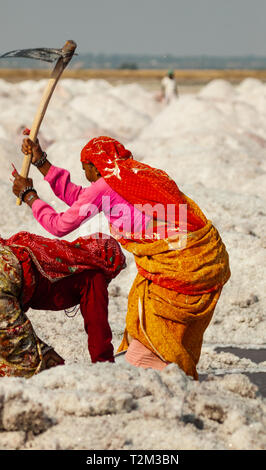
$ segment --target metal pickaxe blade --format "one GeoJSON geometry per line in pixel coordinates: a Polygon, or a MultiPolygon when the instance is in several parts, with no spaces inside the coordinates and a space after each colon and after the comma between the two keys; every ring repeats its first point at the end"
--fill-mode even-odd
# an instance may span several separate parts
{"type": "MultiPolygon", "coordinates": [[[[48,82],[43,94],[40,104],[34,119],[29,136],[32,141],[36,142],[38,132],[51,97],[58,81],[65,68],[70,61],[74,53],[77,46],[75,42],[70,40],[66,42],[62,49],[51,49],[45,48],[31,49],[12,51],[3,55],[2,57],[23,57],[32,58],[40,60],[45,60],[52,63],[56,58],[57,60],[56,64],[51,74],[51,78],[48,82]]],[[[27,179],[31,162],[31,155],[24,155],[24,158],[22,168],[20,175],[27,179]]],[[[18,197],[17,201],[17,205],[21,205],[21,201],[18,197]]]]}
{"type": "Polygon", "coordinates": [[[49,62],[53,62],[61,57],[65,57],[62,49],[42,48],[36,48],[34,49],[21,49],[8,52],[0,56],[0,58],[13,58],[18,57],[34,59],[49,62]]]}

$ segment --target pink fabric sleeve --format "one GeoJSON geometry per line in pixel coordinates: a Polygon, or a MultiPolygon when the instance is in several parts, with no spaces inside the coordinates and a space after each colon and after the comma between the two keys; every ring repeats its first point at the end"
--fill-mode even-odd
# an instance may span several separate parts
{"type": "Polygon", "coordinates": [[[44,179],[46,181],[49,183],[51,188],[56,196],[68,205],[71,206],[77,200],[81,193],[85,191],[86,189],[71,182],[70,177],[70,173],[66,170],[52,165],[44,179]]]}
{"type": "Polygon", "coordinates": [[[48,232],[57,237],[62,237],[70,233],[79,227],[84,221],[88,220],[99,213],[102,209],[102,204],[103,186],[100,179],[96,183],[92,183],[90,187],[86,188],[79,192],[79,196],[69,209],[64,212],[58,213],[48,204],[40,199],[37,199],[32,205],[32,211],[35,218],[48,232]]]}
{"type": "Polygon", "coordinates": [[[109,186],[103,178],[101,178],[89,186],[84,188],[75,184],[70,181],[70,173],[66,170],[51,165],[45,179],[50,185],[55,195],[71,207],[64,212],[58,213],[48,204],[40,199],[37,199],[32,205],[32,211],[35,218],[48,232],[57,237],[62,237],[70,233],[79,227],[82,223],[96,215],[103,210],[108,221],[114,227],[118,228],[122,225],[124,232],[131,232],[132,228],[138,233],[142,231],[150,220],[150,217],[135,209],[135,207],[125,200],[109,186]]]}

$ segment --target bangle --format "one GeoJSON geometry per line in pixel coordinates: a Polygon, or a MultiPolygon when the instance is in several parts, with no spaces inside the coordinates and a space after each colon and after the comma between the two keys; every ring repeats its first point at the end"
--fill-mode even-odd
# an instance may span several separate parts
{"type": "Polygon", "coordinates": [[[37,195],[37,191],[32,187],[28,186],[29,187],[24,188],[24,190],[22,190],[19,194],[19,196],[18,196],[20,200],[24,202],[24,198],[27,193],[31,191],[35,192],[37,195]]]}
{"type": "Polygon", "coordinates": [[[43,152],[42,157],[37,161],[33,163],[32,164],[38,168],[41,168],[39,167],[43,166],[47,159],[47,155],[46,152],[43,152]]]}
{"type": "Polygon", "coordinates": [[[36,194],[31,194],[26,201],[24,199],[24,202],[28,203],[27,204],[33,199],[37,196],[37,195],[36,191],[33,192],[36,194]]]}

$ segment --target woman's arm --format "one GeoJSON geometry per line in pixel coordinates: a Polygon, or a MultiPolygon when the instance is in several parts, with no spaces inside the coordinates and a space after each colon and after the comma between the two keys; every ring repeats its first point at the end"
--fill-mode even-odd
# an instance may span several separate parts
{"type": "MultiPolygon", "coordinates": [[[[44,177],[45,180],[49,183],[51,188],[56,196],[68,205],[71,206],[85,189],[81,186],[79,186],[71,182],[70,177],[70,173],[66,170],[56,167],[51,164],[47,158],[43,162],[40,166],[37,166],[38,169],[44,177]]],[[[35,166],[39,164],[44,154],[38,141],[34,144],[29,138],[25,138],[22,143],[22,147],[21,149],[24,154],[32,153],[32,162],[35,166]]]]}
{"type": "Polygon", "coordinates": [[[44,179],[49,183],[51,188],[55,195],[69,206],[72,206],[74,203],[87,188],[84,188],[75,184],[71,182],[70,178],[70,174],[67,170],[51,165],[44,179]]]}
{"type": "Polygon", "coordinates": [[[58,213],[49,205],[40,199],[39,198],[37,193],[33,188],[33,182],[31,178],[25,178],[19,175],[15,167],[12,176],[14,177],[13,186],[13,191],[15,195],[21,197],[23,201],[29,205],[32,209],[33,214],[36,220],[51,234],[58,237],[62,237],[70,233],[79,227],[84,221],[88,220],[97,214],[102,210],[102,198],[106,193],[107,190],[103,178],[100,179],[89,187],[84,189],[76,200],[69,209],[62,213],[58,213]]]}
{"type": "MultiPolygon", "coordinates": [[[[101,190],[101,185],[94,183],[89,187],[85,189],[77,200],[72,205],[69,209],[64,212],[58,213],[48,204],[37,197],[28,202],[32,209],[33,215],[38,222],[50,233],[55,236],[60,238],[70,233],[79,227],[84,222],[90,219],[99,213],[102,209],[102,198],[103,194],[101,190]]],[[[25,201],[27,204],[27,196],[26,194],[25,201]]]]}

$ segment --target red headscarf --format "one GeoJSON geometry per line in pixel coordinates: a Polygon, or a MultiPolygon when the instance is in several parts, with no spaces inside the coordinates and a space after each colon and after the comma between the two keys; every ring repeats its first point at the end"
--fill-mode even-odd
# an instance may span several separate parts
{"type": "MultiPolygon", "coordinates": [[[[126,200],[133,205],[140,204],[140,205],[149,204],[153,207],[157,204],[162,204],[167,211],[167,204],[173,204],[176,206],[175,221],[175,225],[178,226],[179,214],[179,204],[188,204],[186,200],[176,184],[164,171],[154,168],[133,159],[131,152],[124,147],[121,143],[109,137],[103,136],[90,140],[81,152],[81,161],[85,163],[93,163],[107,183],[119,194],[126,200]]],[[[187,210],[187,231],[193,231],[197,230],[206,224],[199,216],[194,213],[188,205],[187,210]]],[[[155,217],[152,210],[150,215],[155,217]]]]}

